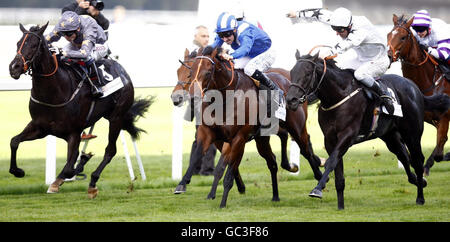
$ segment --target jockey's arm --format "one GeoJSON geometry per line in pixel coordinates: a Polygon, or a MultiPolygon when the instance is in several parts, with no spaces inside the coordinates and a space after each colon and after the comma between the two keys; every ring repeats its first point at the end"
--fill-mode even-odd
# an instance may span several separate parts
{"type": "Polygon", "coordinates": [[[313,21],[317,21],[328,24],[332,11],[326,10],[328,9],[316,8],[312,8],[310,9],[306,9],[294,12],[289,13],[287,16],[291,18],[293,23],[296,23],[301,22],[297,20],[313,21]]]}
{"type": "Polygon", "coordinates": [[[68,50],[67,52],[63,52],[63,55],[70,58],[84,59],[89,58],[92,51],[95,45],[95,43],[88,39],[84,39],[81,47],[79,50],[68,50]]]}
{"type": "Polygon", "coordinates": [[[429,54],[438,59],[444,60],[450,60],[450,49],[449,42],[450,44],[450,39],[446,39],[448,40],[439,41],[438,44],[438,46],[436,48],[430,47],[429,46],[427,50],[429,54]]]}
{"type": "Polygon", "coordinates": [[[49,34],[45,36],[46,40],[47,40],[48,44],[50,44],[54,42],[56,42],[60,40],[62,36],[56,31],[56,28],[54,28],[49,34]]]}
{"type": "Polygon", "coordinates": [[[339,41],[337,45],[336,44],[335,49],[338,53],[342,53],[353,47],[359,46],[364,40],[367,37],[368,33],[366,29],[362,28],[359,29],[351,32],[346,39],[339,41]]]}
{"type": "Polygon", "coordinates": [[[242,57],[247,56],[251,49],[254,43],[254,37],[250,35],[244,35],[244,34],[240,36],[239,35],[240,47],[236,49],[235,50],[231,55],[234,59],[237,59],[242,57]]]}

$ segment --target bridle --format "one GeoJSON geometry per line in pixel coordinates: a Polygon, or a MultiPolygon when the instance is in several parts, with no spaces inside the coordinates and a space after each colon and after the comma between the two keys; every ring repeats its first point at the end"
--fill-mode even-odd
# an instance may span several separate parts
{"type": "MultiPolygon", "coordinates": [[[[26,31],[28,32],[24,32],[25,36],[17,52],[16,57],[18,57],[23,61],[24,65],[23,72],[26,73],[30,74],[31,70],[30,66],[32,66],[36,57],[40,55],[40,48],[42,45],[43,41],[42,37],[35,33],[30,31],[26,31]],[[25,56],[22,54],[22,50],[27,39],[30,35],[30,34],[33,35],[39,39],[39,43],[37,49],[34,53],[30,59],[26,60],[25,56]]],[[[54,71],[48,74],[39,74],[42,76],[51,76],[55,74],[58,69],[58,62],[56,56],[56,54],[52,54],[55,63],[55,67],[54,71]]]]}
{"type": "MultiPolygon", "coordinates": [[[[201,59],[201,60],[205,59],[209,61],[212,65],[211,71],[211,75],[205,88],[203,90],[199,83],[198,78],[199,71],[202,64],[202,60],[200,63],[194,78],[190,83],[191,87],[195,82],[199,86],[202,93],[202,97],[203,97],[205,92],[210,89],[209,88],[211,83],[214,82],[215,67],[215,63],[213,59],[207,56],[198,56],[194,58],[197,59],[201,59]]],[[[234,65],[232,61],[229,61],[230,65],[230,69],[225,65],[228,71],[231,71],[231,79],[226,86],[225,86],[221,88],[217,88],[217,90],[221,91],[226,89],[230,87],[234,81],[234,75],[235,77],[234,69],[234,65]]]]}
{"type": "MultiPolygon", "coordinates": [[[[418,64],[408,62],[403,58],[402,57],[402,62],[404,62],[406,64],[417,67],[421,66],[427,62],[429,59],[434,65],[438,65],[436,61],[424,50],[423,51],[425,54],[425,59],[421,62],[418,64]]],[[[393,62],[397,61],[399,53],[401,53],[405,47],[405,42],[399,50],[395,51],[393,47],[392,46],[391,42],[389,39],[388,44],[389,48],[391,51],[393,55],[392,58],[393,62]]],[[[413,43],[412,32],[407,28],[401,25],[397,25],[393,27],[395,28],[401,28],[405,30],[408,34],[406,37],[406,40],[407,38],[411,47],[413,43]]]]}
{"type": "Polygon", "coordinates": [[[313,73],[311,80],[307,89],[306,89],[299,84],[297,83],[292,82],[291,85],[292,86],[299,88],[303,93],[303,94],[299,99],[300,103],[304,103],[307,99],[307,96],[316,93],[319,89],[323,80],[327,70],[326,63],[326,58],[322,60],[324,64],[323,73],[321,76],[317,86],[316,87],[312,92],[311,90],[315,82],[312,80],[317,80],[317,71],[318,64],[315,62],[309,59],[298,59],[297,62],[308,62],[313,64],[315,69],[311,72],[313,73]]]}

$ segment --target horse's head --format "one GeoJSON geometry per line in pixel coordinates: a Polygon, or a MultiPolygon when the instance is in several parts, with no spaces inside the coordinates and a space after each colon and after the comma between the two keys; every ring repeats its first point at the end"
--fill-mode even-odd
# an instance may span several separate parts
{"type": "Polygon", "coordinates": [[[186,99],[188,95],[189,89],[192,82],[190,81],[189,80],[191,72],[191,67],[194,61],[197,54],[196,50],[194,52],[190,54],[188,50],[186,48],[184,55],[184,59],[183,61],[179,60],[181,64],[181,65],[177,70],[177,74],[178,80],[177,84],[174,88],[171,95],[171,98],[174,105],[177,106],[181,105],[186,99]]]}
{"type": "Polygon", "coordinates": [[[196,98],[200,98],[199,93],[201,94],[201,97],[203,97],[205,91],[212,88],[217,88],[214,78],[216,69],[220,69],[221,64],[220,61],[221,61],[218,55],[221,50],[220,48],[213,48],[209,46],[205,48],[206,49],[201,48],[192,65],[189,80],[191,83],[189,89],[189,93],[192,97],[196,98]]]}
{"type": "Polygon", "coordinates": [[[392,63],[393,62],[397,61],[400,56],[407,56],[411,49],[411,45],[414,38],[410,29],[410,25],[412,24],[414,17],[407,20],[406,16],[402,15],[399,19],[394,13],[393,18],[394,27],[387,35],[387,42],[389,50],[388,51],[388,55],[392,63]]]}
{"type": "Polygon", "coordinates": [[[304,56],[300,56],[298,49],[296,55],[297,62],[291,70],[290,72],[291,78],[291,84],[288,90],[286,98],[287,104],[289,109],[293,110],[297,109],[300,103],[304,103],[307,99],[308,95],[316,91],[319,87],[319,83],[323,78],[324,73],[321,77],[317,75],[317,71],[319,56],[318,58],[319,53],[313,56],[308,55],[304,56]]]}
{"type": "Polygon", "coordinates": [[[31,27],[30,30],[26,30],[22,24],[19,23],[20,29],[23,33],[23,35],[17,43],[17,53],[12,61],[9,66],[10,74],[14,79],[19,79],[20,75],[27,72],[30,68],[36,58],[40,53],[41,47],[45,42],[43,34],[48,25],[48,21],[43,27],[35,26],[31,27]]]}

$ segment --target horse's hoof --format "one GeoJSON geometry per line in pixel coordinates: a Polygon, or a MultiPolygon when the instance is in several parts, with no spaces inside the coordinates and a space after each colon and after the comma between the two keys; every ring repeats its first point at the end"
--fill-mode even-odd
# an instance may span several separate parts
{"type": "Polygon", "coordinates": [[[319,158],[320,160],[320,167],[325,167],[326,159],[321,157],[319,158]]]}
{"type": "Polygon", "coordinates": [[[8,171],[16,177],[19,178],[21,178],[25,176],[25,174],[24,170],[20,169],[21,168],[17,168],[15,169],[10,169],[10,171],[8,171]]]}
{"type": "Polygon", "coordinates": [[[206,199],[209,200],[214,200],[215,199],[215,195],[209,194],[208,195],[206,199]]]}
{"type": "Polygon", "coordinates": [[[93,199],[97,197],[96,196],[98,195],[98,189],[95,187],[89,187],[88,190],[88,197],[89,199],[93,199]]]}
{"type": "Polygon", "coordinates": [[[186,185],[178,185],[175,189],[174,194],[178,194],[185,193],[186,191],[186,185]]]}
{"type": "Polygon", "coordinates": [[[48,194],[52,194],[60,192],[59,191],[59,185],[52,183],[49,187],[47,191],[48,194]]]}
{"type": "Polygon", "coordinates": [[[278,197],[273,197],[272,200],[274,202],[279,202],[280,200],[280,198],[278,197]]]}
{"type": "Polygon", "coordinates": [[[291,165],[290,171],[291,173],[295,173],[299,171],[299,168],[297,164],[291,163],[290,167],[291,165]]]}
{"type": "Polygon", "coordinates": [[[419,205],[424,205],[425,201],[424,198],[417,198],[416,200],[416,204],[419,205]]]}
{"type": "Polygon", "coordinates": [[[312,197],[318,198],[322,198],[322,191],[316,188],[315,188],[310,192],[309,196],[312,197]]]}
{"type": "Polygon", "coordinates": [[[429,176],[429,170],[430,172],[429,168],[425,167],[424,170],[423,174],[424,178],[425,176],[429,176]]]}

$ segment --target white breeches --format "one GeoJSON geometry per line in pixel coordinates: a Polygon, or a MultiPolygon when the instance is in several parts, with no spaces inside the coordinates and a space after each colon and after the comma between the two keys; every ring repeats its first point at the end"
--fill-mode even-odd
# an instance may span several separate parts
{"type": "Polygon", "coordinates": [[[390,61],[387,55],[384,55],[374,60],[369,61],[364,63],[355,70],[354,75],[357,80],[362,82],[366,86],[370,87],[374,84],[373,83],[374,78],[378,77],[384,74],[387,70],[389,66],[390,62],[390,61]]]}
{"type": "Polygon", "coordinates": [[[271,48],[263,53],[253,58],[248,57],[248,56],[237,59],[234,60],[235,65],[233,66],[237,69],[244,69],[244,73],[249,76],[252,76],[256,70],[263,72],[267,71],[271,66],[274,62],[276,57],[276,53],[271,48]]]}

